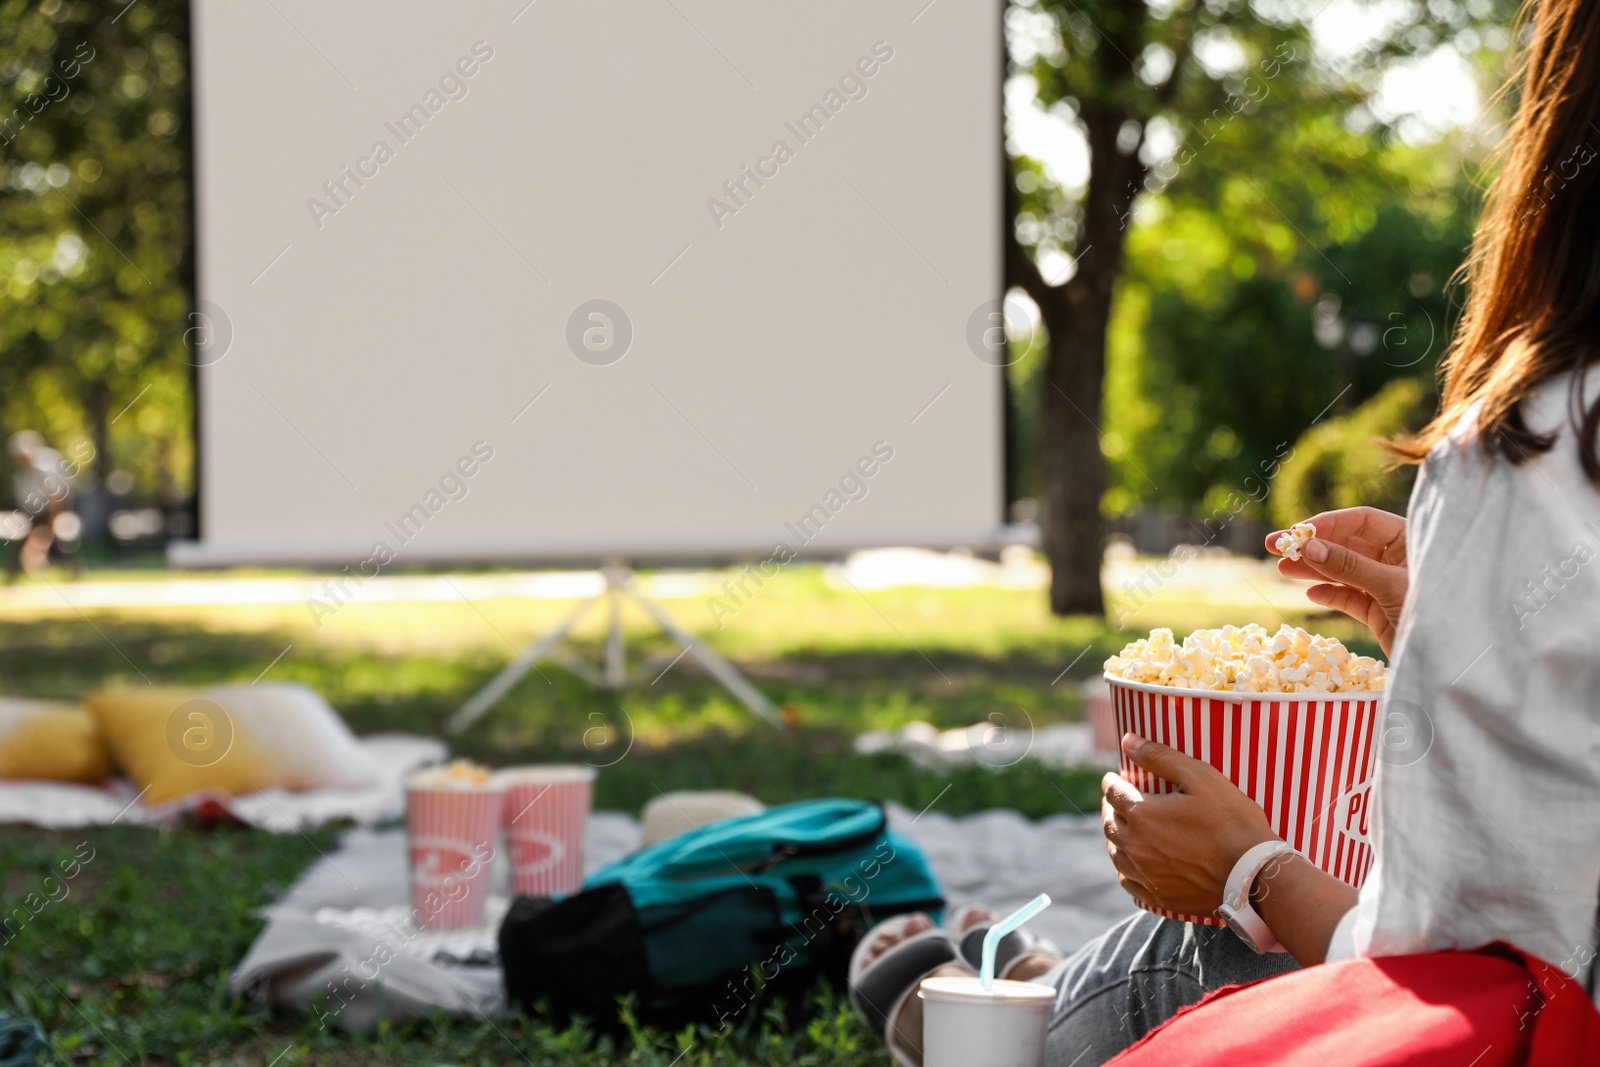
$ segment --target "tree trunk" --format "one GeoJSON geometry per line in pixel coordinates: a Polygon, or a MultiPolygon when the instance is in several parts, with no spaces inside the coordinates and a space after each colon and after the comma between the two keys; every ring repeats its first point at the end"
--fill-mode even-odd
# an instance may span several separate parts
{"type": "MultiPolygon", "coordinates": [[[[102,485],[110,470],[109,441],[109,408],[111,401],[111,390],[103,376],[97,376],[91,383],[87,392],[86,413],[94,451],[92,462],[85,470],[92,471],[92,485],[102,485]]],[[[84,479],[85,484],[80,485],[80,489],[89,487],[89,479],[84,479]]]]}
{"type": "Polygon", "coordinates": [[[1010,264],[1013,282],[1024,287],[1040,307],[1049,340],[1041,413],[1041,469],[1044,548],[1052,569],[1050,604],[1054,614],[1105,614],[1101,575],[1105,529],[1099,503],[1105,490],[1106,470],[1100,444],[1106,342],[1113,295],[1124,266],[1123,242],[1128,206],[1144,174],[1136,153],[1122,154],[1116,145],[1119,132],[1130,116],[1125,109],[1098,105],[1081,111],[1091,155],[1091,175],[1084,202],[1076,274],[1062,286],[1048,286],[1013,237],[1010,264]]]}

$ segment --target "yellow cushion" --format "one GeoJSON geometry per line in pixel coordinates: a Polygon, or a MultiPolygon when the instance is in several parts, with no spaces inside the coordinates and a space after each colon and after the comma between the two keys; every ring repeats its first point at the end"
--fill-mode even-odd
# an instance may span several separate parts
{"type": "Polygon", "coordinates": [[[0,698],[0,778],[50,780],[95,784],[106,778],[110,771],[108,756],[91,717],[82,707],[41,701],[0,698]]]}
{"type": "Polygon", "coordinates": [[[117,766],[141,789],[149,787],[143,801],[153,805],[204,790],[243,795],[275,787],[294,790],[365,784],[374,777],[368,758],[335,712],[312,690],[295,684],[265,683],[255,686],[225,686],[206,689],[144,687],[95,693],[85,701],[117,766]]]}

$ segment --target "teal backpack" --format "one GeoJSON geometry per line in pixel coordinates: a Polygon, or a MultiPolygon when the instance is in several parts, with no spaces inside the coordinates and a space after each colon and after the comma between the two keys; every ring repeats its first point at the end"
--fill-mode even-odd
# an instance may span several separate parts
{"type": "Polygon", "coordinates": [[[850,955],[866,929],[884,918],[909,911],[927,911],[938,921],[943,904],[941,890],[923,854],[908,839],[889,830],[882,806],[863,800],[829,799],[797,803],[707,825],[627,856],[591,874],[580,893],[556,900],[524,897],[515,900],[499,932],[500,950],[509,1000],[531,1012],[542,1008],[564,1021],[579,1016],[605,1029],[616,1026],[618,998],[631,996],[640,1023],[671,1030],[693,1022],[726,1026],[753,1006],[781,997],[793,1010],[824,977],[843,992],[850,955]]]}

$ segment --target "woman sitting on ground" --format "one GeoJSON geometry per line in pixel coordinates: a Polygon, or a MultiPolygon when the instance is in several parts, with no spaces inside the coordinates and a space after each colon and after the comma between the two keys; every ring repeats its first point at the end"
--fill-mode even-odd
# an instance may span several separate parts
{"type": "MultiPolygon", "coordinates": [[[[1568,0],[1528,1],[1522,16],[1531,23],[1516,111],[1471,255],[1466,311],[1445,365],[1442,412],[1417,439],[1394,446],[1403,458],[1422,465],[1406,519],[1362,507],[1313,517],[1318,533],[1299,561],[1280,560],[1283,575],[1313,581],[1308,598],[1366,623],[1393,662],[1380,729],[1410,731],[1404,760],[1381,752],[1371,799],[1375,862],[1360,893],[1297,855],[1262,869],[1250,893],[1268,945],[1249,946],[1230,930],[1137,914],[1064,959],[1017,935],[1001,957],[1013,977],[1045,983],[1058,990],[1047,1048],[1052,1065],[1101,1064],[1211,990],[1347,956],[1389,956],[1506,942],[1593,985],[1600,856],[1600,547],[1600,176],[1591,139],[1600,137],[1600,4],[1568,0]]],[[[1189,914],[1215,914],[1231,871],[1248,850],[1275,837],[1262,810],[1210,766],[1130,734],[1123,745],[1133,762],[1179,786],[1180,793],[1144,797],[1116,773],[1103,781],[1105,834],[1121,885],[1141,904],[1189,914]]],[[[930,973],[972,973],[974,936],[990,917],[968,909],[946,932],[921,915],[889,922],[867,936],[853,970],[852,998],[904,1064],[922,1061],[918,979],[930,973]]]]}

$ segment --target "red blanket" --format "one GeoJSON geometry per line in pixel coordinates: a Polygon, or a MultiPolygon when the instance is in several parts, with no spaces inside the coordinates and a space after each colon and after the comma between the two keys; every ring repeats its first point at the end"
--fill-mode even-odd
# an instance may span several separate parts
{"type": "Polygon", "coordinates": [[[1347,959],[1243,986],[1218,989],[1110,1062],[1118,1067],[1237,1067],[1261,1064],[1313,1067],[1562,1067],[1600,1064],[1600,1014],[1582,987],[1559,968],[1500,944],[1472,952],[1444,952],[1397,957],[1347,959]]]}

